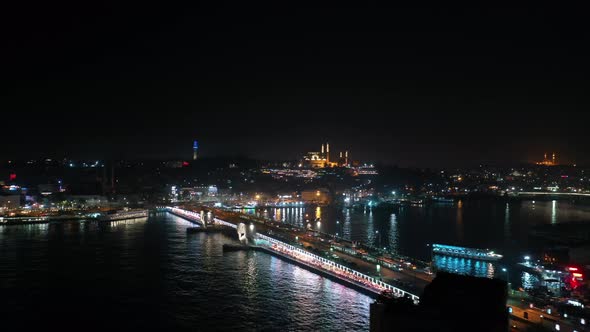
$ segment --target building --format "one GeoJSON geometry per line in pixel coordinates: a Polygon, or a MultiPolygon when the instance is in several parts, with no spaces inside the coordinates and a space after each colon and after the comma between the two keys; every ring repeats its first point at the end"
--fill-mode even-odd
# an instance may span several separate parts
{"type": "Polygon", "coordinates": [[[330,192],[325,188],[320,188],[316,190],[306,190],[301,192],[301,199],[306,203],[324,205],[331,203],[332,199],[330,192]]]}
{"type": "Polygon", "coordinates": [[[370,306],[370,332],[401,331],[429,332],[434,331],[453,331],[508,332],[507,285],[505,281],[498,279],[479,278],[442,272],[438,272],[436,277],[425,289],[417,306],[409,299],[397,299],[390,296],[381,296],[370,306]]]}
{"type": "Polygon", "coordinates": [[[79,206],[92,207],[97,207],[106,206],[109,204],[108,200],[105,196],[99,195],[69,195],[65,198],[69,201],[79,206]]]}
{"type": "Polygon", "coordinates": [[[543,161],[537,162],[536,163],[537,165],[550,166],[554,166],[558,165],[557,162],[556,157],[556,153],[554,153],[552,154],[552,158],[550,159],[547,158],[547,153],[545,153],[544,156],[543,161]]]}
{"type": "Polygon", "coordinates": [[[4,209],[6,210],[15,209],[20,207],[21,197],[20,195],[0,195],[0,210],[4,209]]]}
{"type": "Polygon", "coordinates": [[[350,167],[349,160],[349,155],[348,151],[344,151],[344,152],[341,151],[339,156],[338,165],[341,167],[350,167]]]}
{"type": "Polygon", "coordinates": [[[198,144],[197,140],[194,140],[193,145],[193,160],[197,160],[198,156],[198,144]]]}
{"type": "MultiPolygon", "coordinates": [[[[336,167],[340,165],[340,161],[335,162],[330,160],[330,147],[329,143],[321,144],[321,152],[308,152],[303,158],[302,165],[306,166],[304,167],[317,168],[336,167]]],[[[346,152],[346,156],[349,154],[346,152]]]]}

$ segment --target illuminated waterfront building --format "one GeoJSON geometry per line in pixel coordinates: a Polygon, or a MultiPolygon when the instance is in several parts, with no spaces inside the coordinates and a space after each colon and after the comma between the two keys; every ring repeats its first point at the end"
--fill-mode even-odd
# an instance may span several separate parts
{"type": "Polygon", "coordinates": [[[307,190],[301,191],[301,197],[302,201],[308,203],[324,205],[331,203],[332,197],[328,189],[324,188],[320,188],[316,190],[307,190]]]}

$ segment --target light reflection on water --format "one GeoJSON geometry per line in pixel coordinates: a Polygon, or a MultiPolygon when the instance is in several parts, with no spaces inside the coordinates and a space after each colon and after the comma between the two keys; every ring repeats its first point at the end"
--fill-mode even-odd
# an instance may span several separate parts
{"type": "Polygon", "coordinates": [[[438,270],[479,277],[493,278],[496,268],[492,262],[487,262],[458,257],[454,257],[439,255],[434,255],[434,266],[438,270]]]}
{"type": "MultiPolygon", "coordinates": [[[[463,246],[473,248],[487,248],[503,254],[507,260],[516,261],[531,253],[535,245],[529,236],[530,229],[536,225],[564,222],[590,222],[590,206],[564,201],[509,201],[488,199],[490,200],[463,200],[450,204],[428,204],[421,206],[384,207],[370,208],[349,208],[329,206],[321,208],[322,231],[334,234],[338,233],[345,239],[375,245],[379,244],[399,254],[425,260],[430,260],[430,250],[428,244],[436,243],[463,246]]],[[[281,208],[280,218],[274,217],[278,221],[303,227],[306,213],[313,219],[317,211],[315,206],[306,207],[281,208]]],[[[490,275],[495,270],[499,277],[505,278],[498,263],[492,264],[493,270],[465,263],[458,265],[461,269],[471,270],[478,275],[490,275]]],[[[247,212],[263,216],[262,208],[247,212]]],[[[514,275],[513,280],[519,284],[522,275],[514,275]]],[[[452,266],[458,266],[452,261],[445,261],[452,266]]],[[[269,209],[271,216],[275,215],[273,209],[269,209]]]]}
{"type": "MultiPolygon", "coordinates": [[[[140,222],[90,223],[73,222],[43,225],[0,226],[0,291],[7,306],[2,313],[4,325],[10,317],[23,316],[35,312],[36,321],[40,324],[62,317],[64,308],[55,305],[56,298],[65,303],[76,303],[67,308],[68,320],[60,320],[60,326],[69,331],[69,324],[79,329],[80,322],[95,322],[106,329],[113,326],[124,329],[260,331],[297,330],[342,330],[367,331],[369,327],[369,305],[372,301],[369,297],[294,265],[263,253],[253,252],[223,252],[222,244],[234,241],[220,234],[186,234],[186,228],[194,225],[180,218],[160,213],[140,222]]],[[[19,321],[19,327],[25,330],[33,321],[19,321]]]]}
{"type": "Polygon", "coordinates": [[[521,281],[522,287],[526,289],[531,288],[532,288],[540,282],[539,278],[536,276],[527,272],[523,272],[521,275],[521,281]]]}

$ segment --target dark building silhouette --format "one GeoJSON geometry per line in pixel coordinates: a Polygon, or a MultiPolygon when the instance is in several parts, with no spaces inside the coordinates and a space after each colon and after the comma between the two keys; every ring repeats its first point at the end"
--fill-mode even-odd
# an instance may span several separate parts
{"type": "Polygon", "coordinates": [[[486,332],[508,332],[508,314],[506,306],[507,298],[507,286],[505,281],[497,279],[480,278],[439,272],[434,280],[425,289],[418,305],[414,305],[410,299],[397,299],[386,296],[380,296],[375,303],[371,304],[370,328],[372,332],[393,331],[428,332],[434,331],[441,332],[471,331],[486,332]]]}

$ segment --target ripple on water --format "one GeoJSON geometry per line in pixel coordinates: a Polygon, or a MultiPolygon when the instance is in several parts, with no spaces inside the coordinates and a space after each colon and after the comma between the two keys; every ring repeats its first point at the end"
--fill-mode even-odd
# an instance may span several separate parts
{"type": "Polygon", "coordinates": [[[85,225],[66,225],[52,224],[41,227],[22,226],[0,227],[0,290],[3,295],[3,302],[12,304],[3,309],[6,317],[29,313],[34,310],[46,327],[66,310],[70,319],[59,323],[62,329],[79,329],[79,322],[94,322],[90,329],[131,326],[135,328],[156,328],[160,330],[295,331],[361,331],[369,329],[369,297],[267,254],[255,252],[223,252],[222,244],[232,241],[220,234],[186,234],[187,223],[175,217],[160,215],[143,222],[123,224],[112,227],[89,223],[85,225]],[[56,299],[69,304],[65,307],[54,306],[56,299]]]}

